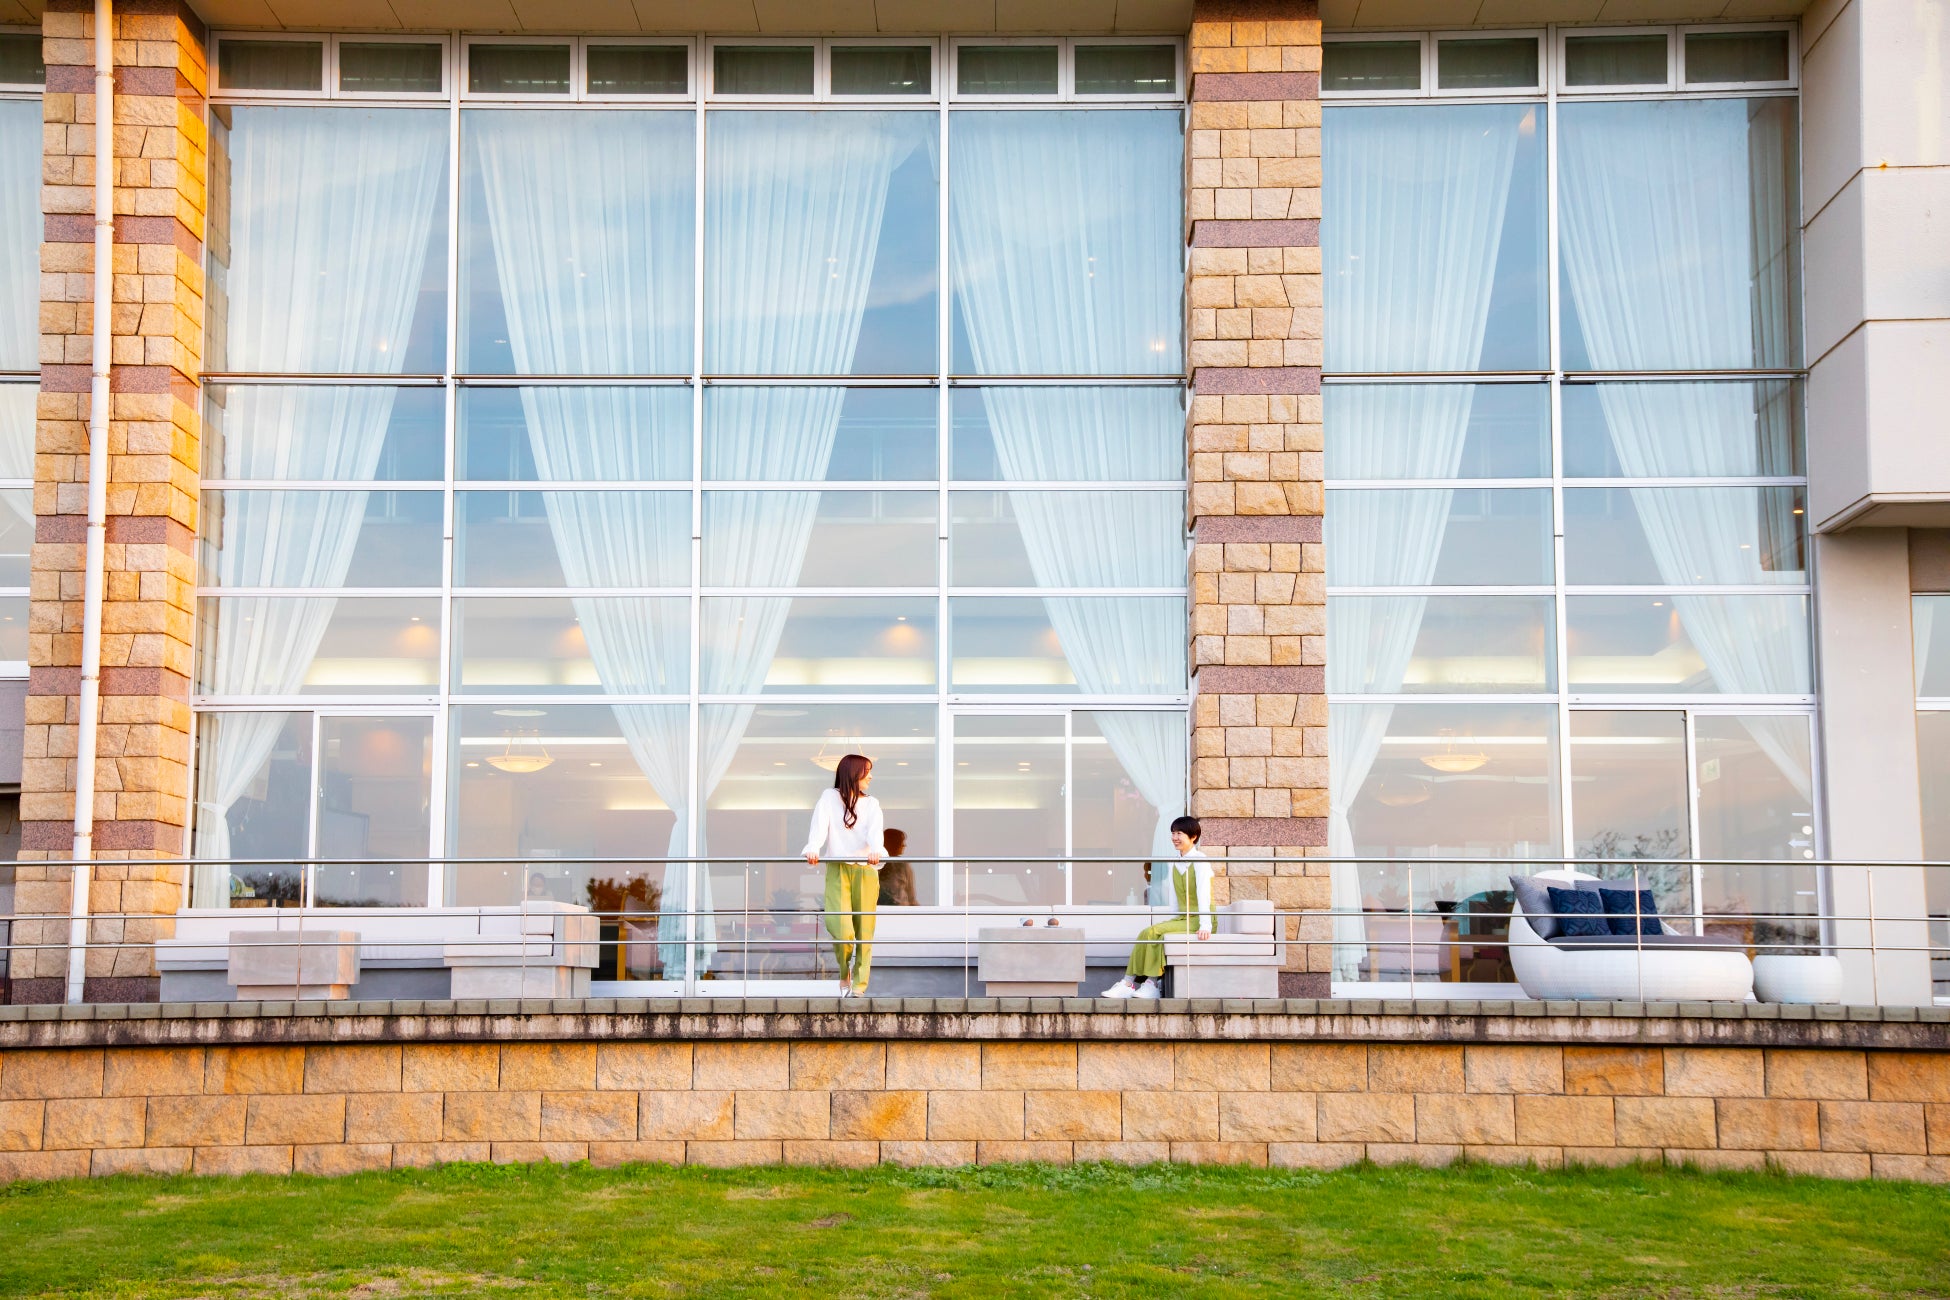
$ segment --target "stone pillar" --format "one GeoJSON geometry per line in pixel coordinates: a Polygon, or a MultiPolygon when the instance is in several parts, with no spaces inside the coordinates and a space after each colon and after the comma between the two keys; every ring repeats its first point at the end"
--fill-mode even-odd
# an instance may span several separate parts
{"type": "MultiPolygon", "coordinates": [[[[90,911],[158,918],[94,922],[90,942],[139,945],[90,953],[87,994],[92,1001],[154,998],[155,968],[147,943],[168,934],[183,891],[182,852],[189,786],[191,645],[198,462],[198,380],[202,342],[206,55],[202,22],[179,0],[118,0],[116,6],[115,267],[101,725],[95,806],[97,859],[90,895],[90,911]]],[[[48,0],[42,26],[46,62],[41,382],[38,411],[29,684],[22,791],[22,850],[16,897],[18,912],[48,917],[15,925],[17,943],[65,944],[72,880],[66,864],[72,842],[82,617],[93,280],[93,16],[88,0],[48,0]]],[[[59,1001],[68,961],[64,947],[17,954],[16,1001],[59,1001]]]]}
{"type": "MultiPolygon", "coordinates": [[[[1193,386],[1188,425],[1192,520],[1193,806],[1211,850],[1289,860],[1228,866],[1229,898],[1271,898],[1282,910],[1329,907],[1326,868],[1305,858],[1324,849],[1327,823],[1327,712],[1324,691],[1325,581],[1321,544],[1322,485],[1320,183],[1320,28],[1316,0],[1196,0],[1190,44],[1191,116],[1187,142],[1188,334],[1193,386]]],[[[1325,995],[1332,950],[1295,945],[1282,987],[1292,995],[1325,995]]],[[[1292,939],[1327,938],[1325,917],[1289,929],[1292,939]]]]}

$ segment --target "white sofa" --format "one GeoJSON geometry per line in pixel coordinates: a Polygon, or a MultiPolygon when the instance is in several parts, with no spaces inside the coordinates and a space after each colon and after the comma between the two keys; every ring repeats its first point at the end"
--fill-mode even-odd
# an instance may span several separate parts
{"type": "Polygon", "coordinates": [[[1277,999],[1283,942],[1277,931],[1278,917],[1270,900],[1240,900],[1215,908],[1217,928],[1205,941],[1190,935],[1171,935],[1165,941],[1167,964],[1171,974],[1171,992],[1174,997],[1277,999]]]}
{"type": "MultiPolygon", "coordinates": [[[[1520,904],[1513,903],[1509,934],[1511,962],[1519,984],[1530,998],[1543,1000],[1656,1001],[1746,1001],[1753,992],[1753,967],[1743,950],[1707,946],[1692,936],[1647,936],[1641,940],[1621,936],[1610,940],[1543,940],[1524,918],[1520,904]]],[[[1565,882],[1566,888],[1596,877],[1566,870],[1539,872],[1538,879],[1565,882]]]]}

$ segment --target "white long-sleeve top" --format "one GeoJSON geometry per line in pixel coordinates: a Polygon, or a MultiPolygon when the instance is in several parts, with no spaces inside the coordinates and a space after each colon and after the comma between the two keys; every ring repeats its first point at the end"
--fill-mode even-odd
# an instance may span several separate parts
{"type": "Polygon", "coordinates": [[[865,862],[870,856],[885,859],[887,852],[883,840],[884,820],[880,805],[874,797],[862,795],[855,804],[855,823],[851,828],[844,825],[845,810],[838,789],[829,788],[821,794],[813,810],[809,835],[801,856],[816,855],[822,859],[865,862]]]}

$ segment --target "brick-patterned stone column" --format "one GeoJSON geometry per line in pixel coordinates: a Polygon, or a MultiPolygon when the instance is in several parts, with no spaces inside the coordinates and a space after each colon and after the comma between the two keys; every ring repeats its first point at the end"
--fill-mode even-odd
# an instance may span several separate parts
{"type": "MultiPolygon", "coordinates": [[[[169,932],[183,889],[183,842],[189,782],[189,693],[199,435],[197,388],[202,340],[207,71],[203,25],[179,0],[119,0],[115,7],[115,264],[106,581],[95,844],[98,858],[121,860],[95,870],[90,910],[159,918],[94,922],[90,941],[139,945],[90,953],[88,997],[107,999],[154,997],[154,958],[143,945],[169,932]]],[[[49,916],[14,927],[18,943],[65,944],[72,880],[64,859],[71,850],[81,644],[93,278],[93,16],[87,0],[48,0],[43,27],[46,83],[43,209],[41,392],[38,411],[29,687],[22,793],[23,848],[16,895],[18,912],[49,916]]],[[[51,947],[17,956],[14,1001],[58,1001],[68,960],[64,948],[51,947]]]]}
{"type": "MultiPolygon", "coordinates": [[[[1194,391],[1190,406],[1194,716],[1193,804],[1211,848],[1291,860],[1228,866],[1228,896],[1270,898],[1282,909],[1325,909],[1330,893],[1324,866],[1305,859],[1325,846],[1328,808],[1327,713],[1324,691],[1325,578],[1321,549],[1322,494],[1319,24],[1316,0],[1196,0],[1190,45],[1191,127],[1187,142],[1188,332],[1194,391]]],[[[1325,995],[1332,949],[1295,944],[1283,984],[1288,993],[1325,995]]],[[[1288,938],[1327,938],[1325,918],[1293,923],[1288,938]]]]}

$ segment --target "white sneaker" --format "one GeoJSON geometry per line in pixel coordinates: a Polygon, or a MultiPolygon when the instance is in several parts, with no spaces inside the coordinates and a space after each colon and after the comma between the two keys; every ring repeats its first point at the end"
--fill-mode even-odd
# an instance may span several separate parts
{"type": "Polygon", "coordinates": [[[1099,995],[1104,998],[1119,999],[1126,999],[1139,996],[1139,989],[1135,980],[1127,976],[1114,984],[1099,995]]]}
{"type": "Polygon", "coordinates": [[[853,996],[852,985],[842,982],[838,997],[843,999],[853,996]]]}
{"type": "Polygon", "coordinates": [[[1160,1000],[1162,996],[1161,987],[1157,979],[1145,979],[1131,996],[1141,999],[1150,1000],[1160,1000]]]}

